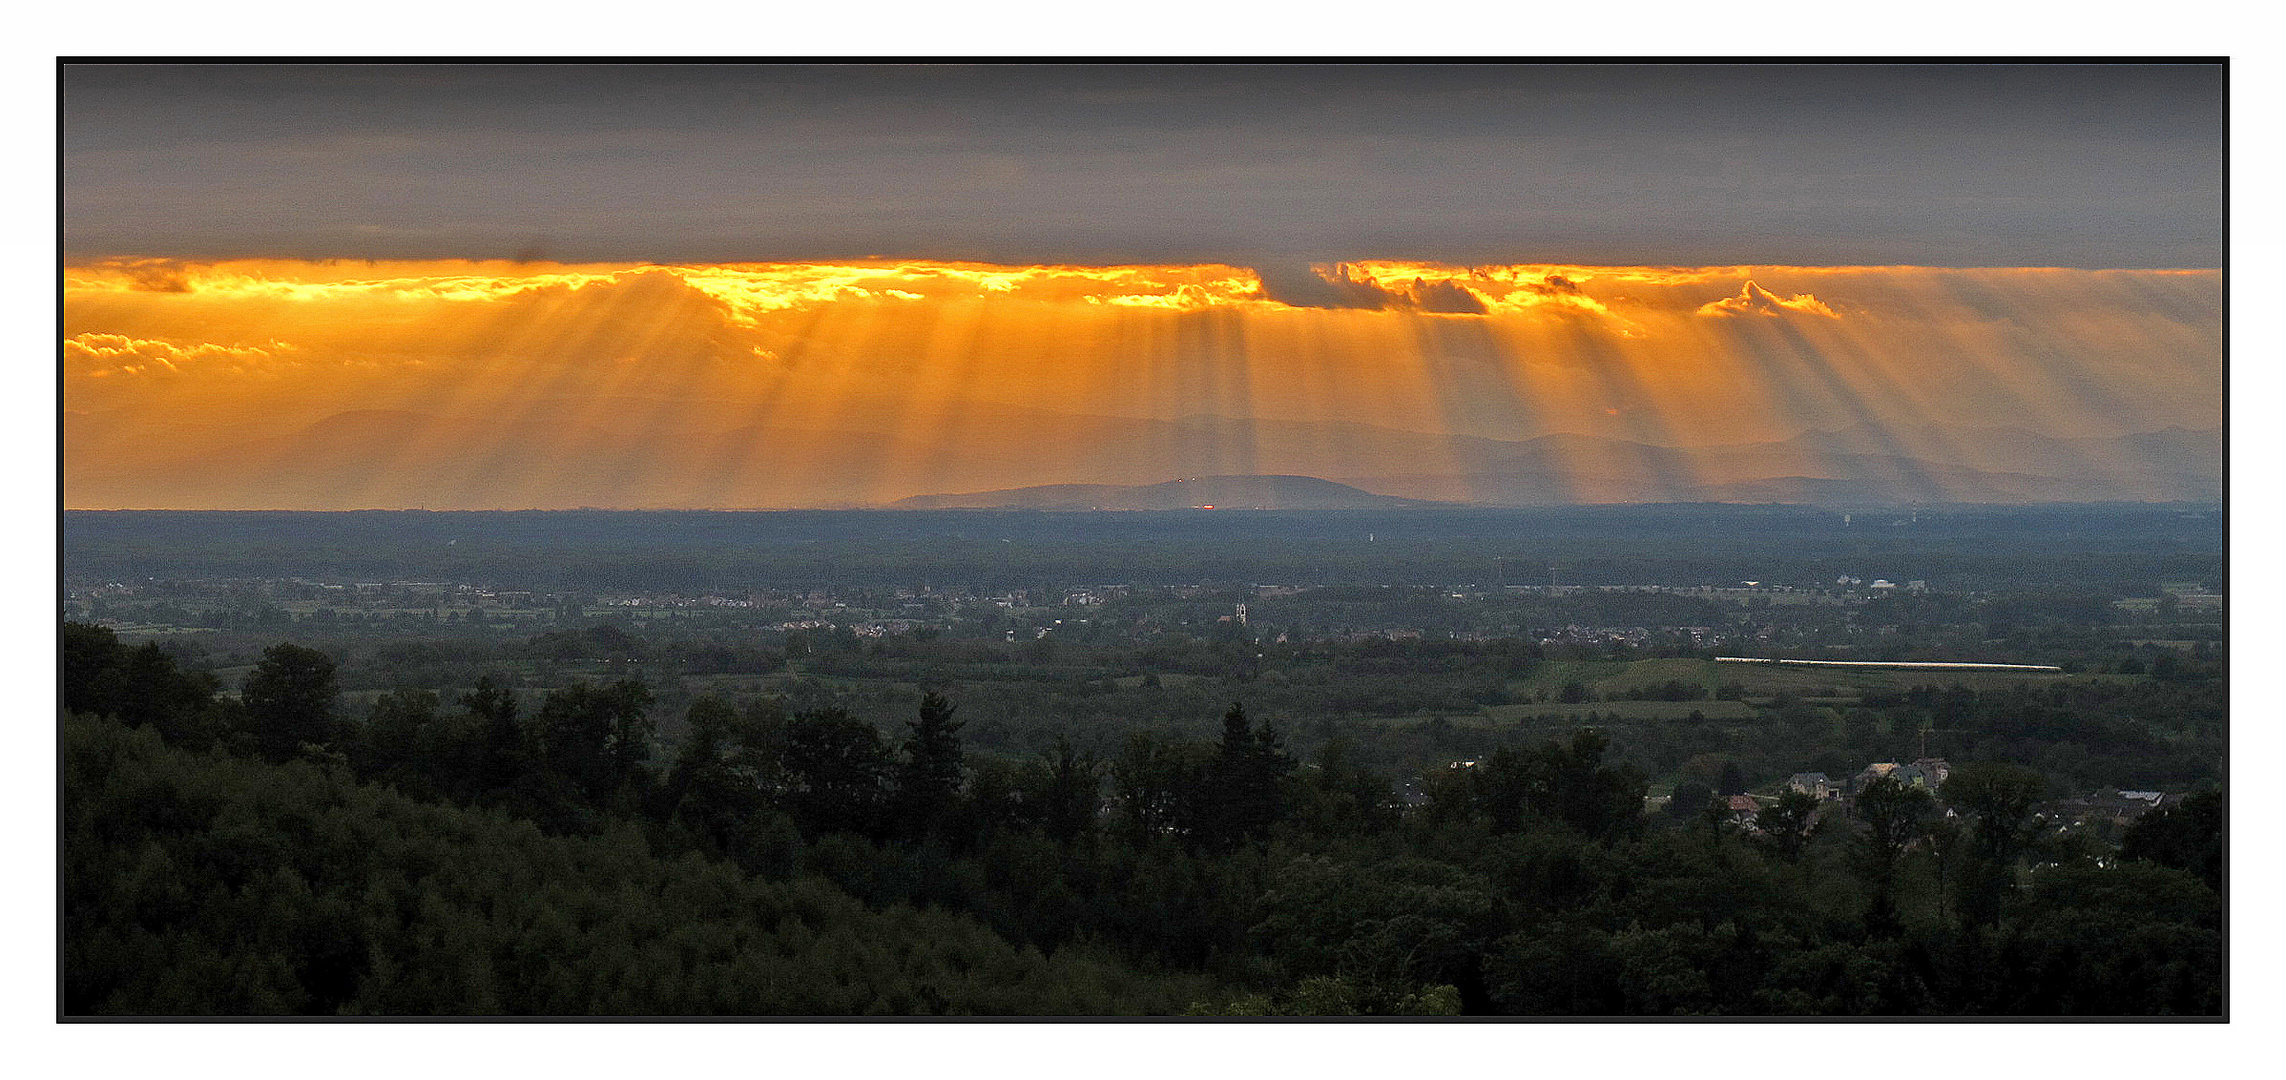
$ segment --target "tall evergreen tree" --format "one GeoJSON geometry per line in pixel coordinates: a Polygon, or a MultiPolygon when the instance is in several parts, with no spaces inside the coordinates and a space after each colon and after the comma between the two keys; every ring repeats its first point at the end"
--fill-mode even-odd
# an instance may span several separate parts
{"type": "Polygon", "coordinates": [[[1284,812],[1283,782],[1296,765],[1284,751],[1282,741],[1272,726],[1252,727],[1242,704],[1234,702],[1224,717],[1224,728],[1204,790],[1199,793],[1198,837],[1213,848],[1264,837],[1284,812]]]}
{"type": "Polygon", "coordinates": [[[963,750],[957,734],[964,724],[952,718],[957,708],[935,690],[924,693],[916,720],[908,722],[909,734],[903,746],[896,779],[896,800],[900,830],[916,837],[940,833],[953,818],[963,778],[963,750]]]}

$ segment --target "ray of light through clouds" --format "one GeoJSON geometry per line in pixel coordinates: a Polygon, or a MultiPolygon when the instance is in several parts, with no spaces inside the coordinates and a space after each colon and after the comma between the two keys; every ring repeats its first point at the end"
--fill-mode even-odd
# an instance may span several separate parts
{"type": "Polygon", "coordinates": [[[2202,499],[2219,497],[2222,352],[2220,70],[2216,65],[626,66],[68,64],[63,75],[63,495],[72,508],[741,507],[879,505],[912,495],[1057,483],[1151,483],[1200,474],[1301,473],[1410,497],[1487,502],[2202,499]]]}
{"type": "Polygon", "coordinates": [[[1147,483],[1198,473],[1306,473],[1416,497],[1510,501],[1689,499],[1715,486],[1779,477],[1837,477],[1865,457],[1962,469],[1920,478],[1930,497],[1975,496],[2010,469],[2009,446],[1974,434],[2000,428],[2078,446],[2085,479],[2128,498],[2183,496],[2105,440],[2139,432],[2220,424],[2220,275],[2210,271],[1788,267],[1452,266],[1418,262],[1324,263],[1283,284],[1234,265],[1008,266],[916,260],[687,266],[454,262],[112,260],[66,269],[66,493],[75,507],[370,507],[767,506],[877,504],[916,494],[1063,482],[1147,483]]]}

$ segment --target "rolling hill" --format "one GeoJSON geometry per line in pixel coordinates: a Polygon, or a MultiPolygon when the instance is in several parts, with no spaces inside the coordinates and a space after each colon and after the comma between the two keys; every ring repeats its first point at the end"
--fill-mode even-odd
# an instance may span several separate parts
{"type": "Polygon", "coordinates": [[[1434,505],[1426,501],[1379,495],[1346,485],[1311,477],[1278,475],[1199,476],[1147,485],[1062,484],[967,493],[915,496],[890,504],[895,509],[940,509],[1149,510],[1241,508],[1298,510],[1373,509],[1434,505]]]}

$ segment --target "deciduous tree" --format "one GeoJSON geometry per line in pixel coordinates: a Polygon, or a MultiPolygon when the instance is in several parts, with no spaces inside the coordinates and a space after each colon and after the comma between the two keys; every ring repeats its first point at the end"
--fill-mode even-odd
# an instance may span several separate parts
{"type": "Polygon", "coordinates": [[[1755,823],[1765,845],[1782,859],[1789,862],[1795,861],[1812,833],[1814,819],[1818,806],[1817,800],[1803,792],[1789,790],[1780,795],[1777,801],[1761,808],[1757,815],[1755,823]]]}
{"type": "Polygon", "coordinates": [[[1898,928],[1895,907],[1895,870],[1906,847],[1919,835],[1921,819],[1931,803],[1925,789],[1901,784],[1891,776],[1880,776],[1868,783],[1855,800],[1855,813],[1866,826],[1859,848],[1872,882],[1874,896],[1866,919],[1869,928],[1882,933],[1892,933],[1898,928]]]}
{"type": "Polygon", "coordinates": [[[876,728],[836,706],[794,715],[778,731],[778,758],[781,765],[784,804],[804,833],[813,838],[832,832],[873,833],[879,830],[892,763],[876,728]]]}
{"type": "Polygon", "coordinates": [[[304,743],[327,744],[336,738],[334,709],[338,693],[334,662],[322,652],[283,642],[266,650],[260,663],[246,677],[242,685],[242,697],[257,746],[265,756],[276,762],[292,757],[304,743]]]}

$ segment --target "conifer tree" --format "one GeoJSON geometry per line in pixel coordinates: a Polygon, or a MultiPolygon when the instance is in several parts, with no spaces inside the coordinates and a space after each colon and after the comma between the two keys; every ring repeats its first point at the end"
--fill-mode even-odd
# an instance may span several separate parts
{"type": "Polygon", "coordinates": [[[908,722],[909,734],[905,742],[897,776],[897,798],[901,827],[912,835],[928,835],[940,829],[951,817],[963,780],[963,750],[957,734],[965,722],[952,719],[957,707],[933,690],[924,694],[916,720],[908,722]]]}
{"type": "Polygon", "coordinates": [[[1201,793],[1198,832],[1210,846],[1227,846],[1243,840],[1262,838],[1283,814],[1282,784],[1295,765],[1293,759],[1284,752],[1282,741],[1272,726],[1252,727],[1242,704],[1234,702],[1224,718],[1224,728],[1205,791],[1201,793]]]}

